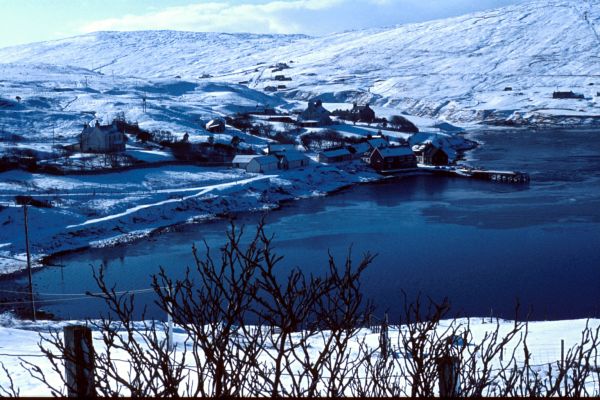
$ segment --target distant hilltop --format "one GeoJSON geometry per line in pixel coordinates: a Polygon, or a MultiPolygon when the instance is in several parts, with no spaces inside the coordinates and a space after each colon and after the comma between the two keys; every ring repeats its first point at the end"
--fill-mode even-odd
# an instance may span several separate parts
{"type": "Polygon", "coordinates": [[[534,0],[517,5],[446,19],[386,28],[353,31],[325,36],[200,33],[171,31],[99,32],[61,40],[24,45],[0,49],[0,63],[39,63],[81,68],[98,73],[150,79],[161,78],[176,78],[189,81],[210,80],[241,84],[289,99],[304,100],[318,96],[327,102],[369,102],[374,105],[399,108],[413,114],[461,121],[515,122],[543,115],[556,116],[555,108],[585,116],[600,116],[598,95],[600,86],[600,0],[534,0]],[[554,91],[572,91],[582,95],[583,99],[551,99],[554,91]],[[276,67],[284,62],[289,68],[282,71],[276,67]]]}

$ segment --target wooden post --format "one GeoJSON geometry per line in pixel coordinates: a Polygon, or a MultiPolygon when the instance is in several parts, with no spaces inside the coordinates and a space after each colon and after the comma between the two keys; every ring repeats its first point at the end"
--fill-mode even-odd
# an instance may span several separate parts
{"type": "Polygon", "coordinates": [[[95,387],[94,382],[95,378],[94,367],[94,353],[91,329],[85,326],[76,325],[64,327],[65,359],[65,375],[67,387],[67,393],[68,397],[77,397],[81,398],[90,397],[96,397],[95,387]]]}
{"type": "Polygon", "coordinates": [[[35,323],[36,320],[36,316],[34,299],[32,281],[32,275],[31,264],[29,243],[28,232],[28,220],[27,207],[27,203],[23,204],[24,218],[25,235],[26,249],[26,254],[28,273],[29,286],[30,296],[30,301],[32,314],[32,318],[35,323]]]}
{"type": "MultiPolygon", "coordinates": [[[[170,302],[167,307],[167,318],[168,322],[167,331],[167,351],[170,352],[173,350],[173,330],[172,309],[172,305],[170,302]]],[[[170,301],[173,301],[172,296],[172,290],[170,286],[168,289],[168,294],[170,301]]]]}
{"type": "Polygon", "coordinates": [[[564,372],[564,379],[563,377],[564,385],[564,391],[563,396],[567,396],[568,386],[568,382],[567,369],[565,364],[564,355],[564,339],[561,339],[561,367],[564,372]]]}
{"type": "Polygon", "coordinates": [[[456,397],[459,395],[460,387],[460,361],[458,357],[448,355],[448,356],[441,357],[436,360],[439,377],[439,397],[456,397]]]}
{"type": "Polygon", "coordinates": [[[380,338],[379,337],[381,352],[381,357],[383,358],[387,358],[388,356],[389,339],[388,334],[388,315],[389,314],[385,313],[383,323],[381,327],[380,338]]]}

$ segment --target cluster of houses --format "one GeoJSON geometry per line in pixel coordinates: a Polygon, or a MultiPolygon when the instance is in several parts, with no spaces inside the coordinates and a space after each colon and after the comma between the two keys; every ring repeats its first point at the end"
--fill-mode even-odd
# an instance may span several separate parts
{"type": "MultiPolygon", "coordinates": [[[[318,163],[338,163],[358,159],[362,160],[376,170],[384,173],[417,168],[417,164],[438,165],[448,165],[448,155],[441,149],[428,142],[411,146],[407,143],[392,143],[384,136],[372,137],[361,143],[321,151],[317,156],[318,163]]],[[[309,158],[302,152],[298,151],[294,145],[270,144],[263,155],[236,154],[230,164],[235,168],[242,168],[249,172],[261,173],[305,167],[309,164],[309,158]]],[[[100,125],[97,120],[92,126],[85,124],[80,136],[80,141],[77,145],[82,152],[103,153],[121,152],[125,150],[126,137],[114,121],[108,125],[100,125]]],[[[324,108],[321,100],[316,99],[308,102],[308,107],[297,117],[303,126],[321,126],[331,124],[330,112],[324,108]]],[[[360,106],[355,103],[352,109],[348,111],[358,121],[372,121],[375,117],[373,110],[367,105],[360,106]]],[[[205,124],[205,130],[214,133],[223,133],[227,124],[223,118],[216,118],[205,124]]]]}
{"type": "Polygon", "coordinates": [[[355,159],[362,159],[374,169],[380,172],[393,172],[417,168],[418,163],[423,164],[440,166],[448,164],[448,156],[442,149],[435,146],[430,141],[410,147],[408,143],[398,144],[392,144],[384,137],[369,138],[366,142],[344,147],[327,150],[319,153],[317,157],[319,162],[328,163],[338,163],[348,161],[355,159]]]}
{"type": "Polygon", "coordinates": [[[286,170],[305,167],[309,165],[309,158],[305,156],[302,152],[297,151],[294,145],[269,144],[264,155],[236,155],[232,161],[233,168],[240,168],[244,169],[248,172],[259,173],[265,173],[275,171],[279,169],[286,170]]]}

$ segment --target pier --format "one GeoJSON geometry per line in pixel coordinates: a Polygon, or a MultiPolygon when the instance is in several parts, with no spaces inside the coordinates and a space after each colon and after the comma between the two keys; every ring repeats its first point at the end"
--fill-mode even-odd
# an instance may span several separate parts
{"type": "Polygon", "coordinates": [[[508,171],[486,170],[471,170],[471,176],[476,179],[488,180],[497,182],[506,183],[528,183],[530,179],[528,174],[523,172],[515,171],[508,171]]]}
{"type": "Polygon", "coordinates": [[[420,171],[429,172],[437,174],[456,176],[490,181],[502,183],[519,184],[529,183],[530,178],[528,173],[517,171],[487,170],[479,168],[475,169],[466,167],[444,166],[434,166],[419,164],[417,169],[420,171]]]}

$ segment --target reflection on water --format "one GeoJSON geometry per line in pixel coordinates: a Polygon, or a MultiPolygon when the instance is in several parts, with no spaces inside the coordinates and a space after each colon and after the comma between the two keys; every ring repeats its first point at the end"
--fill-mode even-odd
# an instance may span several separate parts
{"type": "MultiPolygon", "coordinates": [[[[379,254],[365,276],[362,287],[366,295],[374,300],[380,313],[399,314],[402,289],[411,297],[420,292],[439,300],[448,295],[455,311],[474,316],[493,314],[510,318],[517,297],[525,307],[532,306],[534,319],[558,319],[597,316],[600,304],[597,292],[600,281],[600,170],[600,136],[584,132],[538,132],[486,132],[478,136],[486,145],[473,153],[474,163],[491,168],[524,170],[531,173],[532,183],[526,187],[455,178],[420,176],[406,177],[394,182],[358,186],[332,196],[293,202],[267,216],[268,230],[276,235],[275,248],[285,257],[281,267],[282,277],[292,266],[299,266],[308,273],[320,274],[326,267],[328,249],[341,263],[351,246],[355,260],[367,251],[379,254]]],[[[68,266],[63,269],[49,268],[34,275],[36,290],[41,293],[78,293],[95,290],[90,265],[107,264],[107,276],[120,290],[148,287],[151,275],[162,265],[174,276],[181,276],[186,265],[192,265],[191,244],[206,242],[214,253],[223,243],[227,222],[217,221],[199,225],[182,227],[173,232],[115,248],[92,250],[55,261],[68,266]]],[[[78,300],[45,304],[44,308],[62,317],[95,317],[102,308],[94,300],[78,300]]],[[[246,214],[238,217],[237,223],[247,225],[246,231],[251,233],[260,215],[246,214]]],[[[150,316],[163,317],[153,304],[151,295],[140,295],[137,300],[148,306],[150,316]]],[[[26,285],[23,278],[0,285],[26,285]]],[[[50,296],[40,295],[40,300],[47,300],[50,296]]]]}

